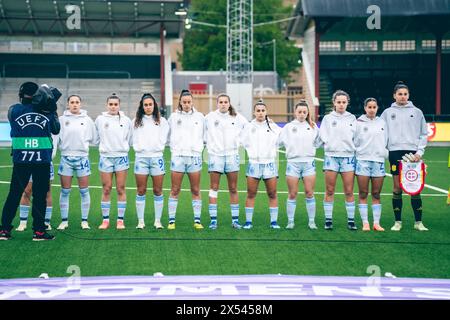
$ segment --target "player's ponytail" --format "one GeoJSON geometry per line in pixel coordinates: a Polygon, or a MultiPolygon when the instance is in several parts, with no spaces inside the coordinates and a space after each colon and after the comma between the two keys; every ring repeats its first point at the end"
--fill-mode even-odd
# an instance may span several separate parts
{"type": "Polygon", "coordinates": [[[177,109],[180,111],[182,111],[181,100],[182,97],[185,96],[191,96],[193,99],[192,93],[188,90],[187,89],[183,89],[180,94],[179,101],[178,100],[178,105],[177,109]]]}
{"type": "Polygon", "coordinates": [[[309,106],[306,100],[302,99],[295,105],[294,110],[298,109],[296,108],[302,106],[307,108],[307,115],[306,120],[308,124],[309,124],[312,129],[313,125],[313,122],[311,118],[310,109],[309,111],[309,106]]]}
{"type": "Polygon", "coordinates": [[[228,99],[229,103],[229,107],[228,111],[231,116],[236,116],[237,114],[234,108],[231,104],[231,100],[229,96],[227,94],[223,93],[222,93],[217,96],[216,103],[218,103],[219,99],[219,98],[224,97],[226,97],[228,99]]]}
{"type": "Polygon", "coordinates": [[[409,89],[407,85],[402,81],[398,81],[394,87],[394,94],[396,94],[396,92],[400,89],[404,89],[408,90],[409,93],[409,89]]]}

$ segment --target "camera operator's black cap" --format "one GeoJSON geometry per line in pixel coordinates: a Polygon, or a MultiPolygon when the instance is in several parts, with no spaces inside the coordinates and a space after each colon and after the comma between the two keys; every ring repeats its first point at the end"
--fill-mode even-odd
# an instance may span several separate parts
{"type": "Polygon", "coordinates": [[[34,94],[35,94],[39,87],[36,83],[32,82],[25,82],[20,86],[19,93],[19,97],[22,98],[27,98],[31,99],[34,94]]]}

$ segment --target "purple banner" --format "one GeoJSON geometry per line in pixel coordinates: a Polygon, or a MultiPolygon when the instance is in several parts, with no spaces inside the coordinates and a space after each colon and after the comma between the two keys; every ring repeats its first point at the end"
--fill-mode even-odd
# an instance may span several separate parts
{"type": "Polygon", "coordinates": [[[0,300],[20,300],[38,299],[53,300],[74,299],[78,300],[121,299],[190,300],[278,300],[305,299],[310,300],[327,299],[362,299],[366,300],[379,299],[450,299],[450,279],[391,278],[377,277],[289,276],[285,275],[251,275],[247,276],[129,276],[107,277],[78,277],[39,279],[14,279],[0,280],[0,300]]]}

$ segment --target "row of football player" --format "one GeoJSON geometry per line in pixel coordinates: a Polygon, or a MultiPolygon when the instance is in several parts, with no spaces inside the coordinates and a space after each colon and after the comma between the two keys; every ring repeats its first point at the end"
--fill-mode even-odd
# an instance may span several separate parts
{"type": "MultiPolygon", "coordinates": [[[[145,228],[144,215],[148,177],[152,177],[155,215],[154,228],[163,229],[161,221],[164,201],[162,191],[163,178],[165,172],[163,154],[166,143],[171,147],[171,189],[168,201],[168,229],[174,230],[178,198],[184,173],[189,177],[194,215],[194,228],[203,229],[200,219],[202,204],[200,194],[201,157],[205,141],[208,152],[210,182],[209,201],[210,229],[217,229],[217,196],[221,174],[227,176],[233,229],[240,229],[237,182],[240,160],[238,151],[241,144],[246,149],[249,159],[246,170],[247,192],[244,229],[251,229],[256,194],[260,180],[264,181],[269,199],[270,227],[278,230],[277,167],[275,162],[279,146],[285,146],[287,162],[286,177],[289,194],[286,206],[288,221],[286,228],[293,229],[299,179],[303,180],[310,229],[316,229],[315,219],[316,203],[314,195],[315,179],[315,159],[316,148],[323,146],[325,155],[324,164],[326,191],[323,206],[325,214],[325,229],[331,231],[336,178],[340,174],[343,182],[349,230],[357,230],[355,222],[354,177],[356,173],[359,190],[359,210],[364,231],[370,230],[367,199],[371,183],[373,230],[385,231],[380,225],[381,207],[380,196],[385,174],[384,161],[388,156],[394,183],[392,202],[396,221],[391,230],[401,230],[402,191],[399,185],[398,162],[408,154],[411,161],[419,161],[423,155],[427,140],[426,124],[422,112],[409,101],[409,89],[404,83],[397,83],[393,95],[395,102],[377,118],[377,100],[369,97],[365,102],[365,114],[358,118],[346,111],[350,101],[349,94],[339,89],[332,96],[334,110],[323,118],[319,129],[311,119],[307,102],[301,101],[295,105],[295,119],[281,128],[267,117],[268,106],[262,101],[255,104],[253,109],[255,117],[250,123],[232,107],[229,96],[222,94],[217,97],[217,109],[206,116],[194,109],[192,94],[186,89],[181,93],[177,110],[167,120],[161,117],[156,99],[150,94],[143,94],[135,117],[132,121],[120,111],[120,99],[115,94],[107,98],[107,110],[93,122],[81,107],[81,98],[75,94],[68,98],[68,108],[60,118],[61,130],[55,141],[61,151],[61,159],[58,172],[61,180],[60,207],[62,221],[58,228],[62,230],[68,227],[69,198],[72,176],[77,175],[81,195],[82,229],[88,229],[88,215],[90,207],[89,183],[90,167],[88,156],[89,143],[98,143],[100,155],[99,169],[103,186],[101,204],[103,221],[99,229],[109,228],[110,198],[114,174],[118,199],[117,229],[123,229],[126,204],[125,183],[129,166],[128,155],[130,144],[134,148],[136,155],[134,170],[137,188],[136,207],[139,229],[145,228]]],[[[410,198],[416,221],[414,228],[423,231],[427,230],[422,222],[422,200],[419,195],[410,198]]],[[[18,230],[24,230],[29,208],[24,197],[20,210],[21,220],[18,230]]],[[[49,205],[45,223],[50,223],[51,209],[49,205]]]]}

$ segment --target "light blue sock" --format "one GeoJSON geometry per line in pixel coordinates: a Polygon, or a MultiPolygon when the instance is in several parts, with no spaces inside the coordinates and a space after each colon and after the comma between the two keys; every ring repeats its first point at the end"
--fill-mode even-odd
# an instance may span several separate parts
{"type": "Polygon", "coordinates": [[[89,189],[88,187],[86,188],[81,188],[79,189],[81,200],[81,209],[82,221],[87,221],[89,213],[91,200],[90,197],[89,189]]]}
{"type": "Polygon", "coordinates": [[[382,209],[382,204],[372,204],[372,208],[373,214],[374,224],[380,224],[381,213],[382,209]]]}
{"type": "Polygon", "coordinates": [[[296,199],[290,200],[292,199],[287,199],[287,206],[286,204],[287,212],[288,222],[294,222],[294,219],[296,207],[296,199]]]}
{"type": "Polygon", "coordinates": [[[30,206],[26,205],[20,205],[20,221],[27,221],[30,209],[30,206]]]}
{"type": "Polygon", "coordinates": [[[141,195],[136,195],[136,208],[137,216],[139,220],[144,220],[144,213],[145,209],[146,197],[145,195],[139,196],[141,195]]]}
{"type": "Polygon", "coordinates": [[[69,204],[69,198],[71,189],[70,188],[66,189],[65,188],[61,188],[60,197],[60,209],[62,221],[66,221],[68,220],[69,204]]]}
{"type": "Polygon", "coordinates": [[[110,201],[106,202],[107,201],[101,201],[101,208],[103,220],[109,221],[110,207],[110,201]]]}
{"type": "Polygon", "coordinates": [[[355,210],[355,202],[345,202],[346,210],[347,212],[348,222],[354,222],[355,210]]]}
{"type": "Polygon", "coordinates": [[[194,213],[194,219],[195,223],[200,223],[201,211],[202,205],[202,201],[200,200],[192,200],[192,205],[194,213]]]}
{"type": "Polygon", "coordinates": [[[155,218],[156,220],[160,220],[162,216],[164,203],[164,197],[165,196],[161,195],[160,196],[154,195],[154,202],[155,218]]]}
{"type": "Polygon", "coordinates": [[[278,207],[271,207],[269,208],[271,223],[276,223],[278,218],[278,207]]]}
{"type": "Polygon", "coordinates": [[[209,204],[209,212],[211,220],[212,221],[216,221],[217,219],[217,209],[218,205],[216,204],[209,204]]]}
{"type": "Polygon", "coordinates": [[[333,209],[333,202],[328,202],[324,201],[323,204],[325,215],[326,221],[332,221],[333,209]]]}
{"type": "Polygon", "coordinates": [[[119,201],[117,202],[118,214],[118,220],[124,220],[125,210],[126,212],[126,206],[127,202],[125,201],[119,201]]]}
{"type": "Polygon", "coordinates": [[[232,222],[238,222],[239,218],[239,204],[231,204],[230,206],[231,208],[232,222]]]}
{"type": "Polygon", "coordinates": [[[311,223],[315,221],[316,209],[316,201],[314,196],[311,198],[306,198],[306,206],[309,222],[311,222],[311,223]]]}
{"type": "Polygon", "coordinates": [[[366,204],[359,204],[358,206],[362,222],[364,224],[368,223],[368,205],[366,204]]]}
{"type": "Polygon", "coordinates": [[[247,222],[253,223],[252,222],[253,215],[254,211],[254,208],[252,207],[245,207],[246,221],[247,222]]]}
{"type": "Polygon", "coordinates": [[[174,222],[175,222],[177,206],[179,200],[171,197],[169,197],[168,207],[169,213],[169,223],[174,222]]]}
{"type": "Polygon", "coordinates": [[[51,219],[52,215],[52,207],[46,207],[45,219],[45,223],[50,224],[51,219]]]}

